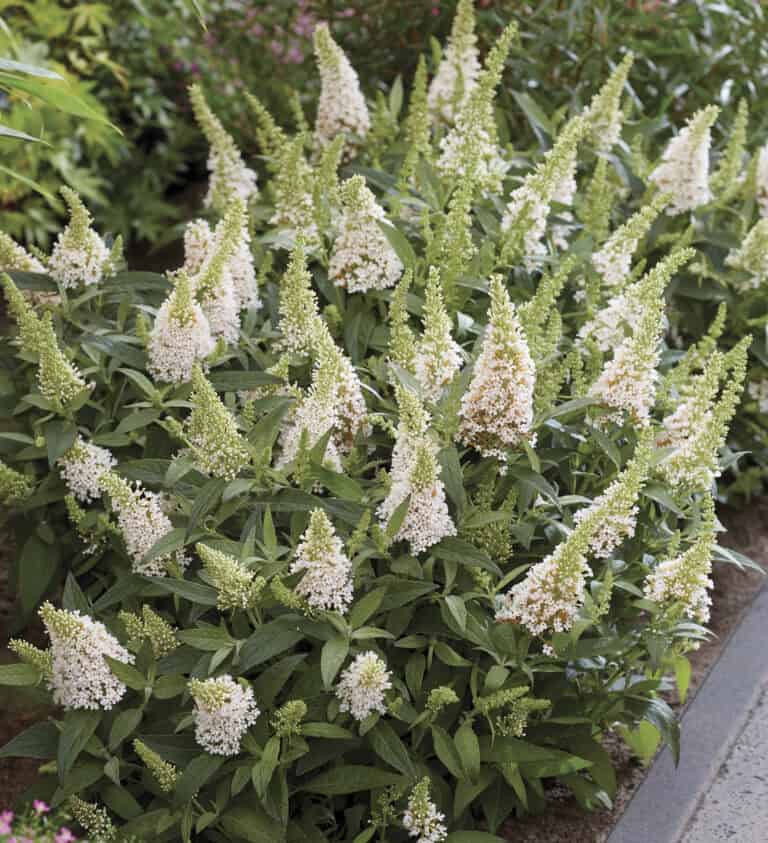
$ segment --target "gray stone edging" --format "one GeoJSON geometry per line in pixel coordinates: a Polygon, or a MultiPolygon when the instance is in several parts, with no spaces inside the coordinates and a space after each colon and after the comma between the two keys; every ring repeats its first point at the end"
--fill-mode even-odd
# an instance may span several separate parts
{"type": "Polygon", "coordinates": [[[742,730],[768,681],[768,587],[764,587],[757,595],[683,715],[680,764],[676,769],[670,752],[667,748],[659,754],[606,843],[680,843],[685,830],[742,730]]]}

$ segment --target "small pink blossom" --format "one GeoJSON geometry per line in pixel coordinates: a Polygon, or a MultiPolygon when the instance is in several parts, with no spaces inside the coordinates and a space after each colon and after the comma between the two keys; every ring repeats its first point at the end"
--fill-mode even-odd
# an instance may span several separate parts
{"type": "Polygon", "coordinates": [[[6,835],[11,833],[11,827],[10,820],[7,821],[1,818],[0,819],[0,835],[6,835]]]}
{"type": "Polygon", "coordinates": [[[77,839],[67,827],[62,827],[59,831],[55,836],[55,843],[72,843],[77,840],[77,839]]]}
{"type": "Polygon", "coordinates": [[[35,811],[38,815],[50,812],[50,807],[44,801],[35,799],[33,802],[33,807],[35,811]]]}

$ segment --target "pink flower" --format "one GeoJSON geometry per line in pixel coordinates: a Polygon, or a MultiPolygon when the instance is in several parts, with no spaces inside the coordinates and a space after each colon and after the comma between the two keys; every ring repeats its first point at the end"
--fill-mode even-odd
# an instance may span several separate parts
{"type": "Polygon", "coordinates": [[[33,800],[33,807],[35,811],[38,815],[50,812],[50,808],[43,800],[33,800]]]}
{"type": "Polygon", "coordinates": [[[72,843],[77,840],[77,839],[68,828],[62,827],[59,831],[55,836],[55,843],[72,843]]]}
{"type": "Polygon", "coordinates": [[[264,34],[264,27],[259,23],[255,23],[250,29],[250,33],[256,37],[259,37],[264,34]]]}
{"type": "Polygon", "coordinates": [[[0,821],[10,824],[14,818],[14,813],[9,810],[4,810],[0,815],[0,821]]]}
{"type": "MultiPolygon", "coordinates": [[[[5,820],[0,817],[0,835],[5,835],[10,834],[12,830],[10,820],[5,820]]],[[[9,811],[4,813],[10,813],[9,811]]],[[[12,820],[12,814],[11,817],[12,820]]]]}

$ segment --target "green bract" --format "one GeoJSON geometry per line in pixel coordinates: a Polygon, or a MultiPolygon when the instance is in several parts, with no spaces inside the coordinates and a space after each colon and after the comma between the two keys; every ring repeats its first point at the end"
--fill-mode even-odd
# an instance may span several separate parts
{"type": "MultiPolygon", "coordinates": [[[[617,787],[604,740],[612,731],[642,729],[678,748],[678,724],[658,693],[669,674],[686,677],[686,652],[707,634],[711,557],[719,558],[712,493],[745,375],[747,343],[725,330],[725,314],[701,305],[700,321],[680,325],[666,298],[692,295],[700,279],[733,285],[764,260],[764,231],[753,227],[754,178],[742,190],[744,229],[754,231],[730,269],[719,237],[702,242],[698,232],[726,211],[717,194],[739,155],[730,147],[710,195],[708,161],[700,155],[714,112],[704,111],[655,164],[610,138],[623,130],[618,102],[629,58],[585,113],[551,118],[549,154],[528,162],[511,155],[494,123],[494,91],[515,31],[510,27],[482,66],[463,78],[456,126],[430,123],[422,64],[409,118],[400,126],[397,96],[369,108],[355,88],[355,125],[346,124],[338,89],[325,88],[320,129],[290,136],[254,101],[267,167],[258,175],[195,88],[195,109],[212,145],[209,207],[222,216],[196,220],[187,228],[183,271],[165,275],[112,268],[96,281],[58,283],[27,256],[3,278],[10,318],[2,338],[0,490],[16,533],[21,614],[25,619],[63,583],[62,609],[44,604],[49,650],[13,643],[22,664],[0,668],[0,683],[41,686],[68,705],[0,752],[56,760],[43,787],[98,839],[242,841],[405,841],[412,830],[440,841],[450,830],[495,833],[507,818],[543,809],[551,779],[569,787],[585,807],[606,805],[617,787]],[[697,225],[669,211],[666,187],[679,174],[676,204],[694,202],[697,225]],[[628,189],[610,187],[626,174],[628,189]]],[[[324,29],[317,38],[326,78],[353,80],[355,71],[324,29]]]]}

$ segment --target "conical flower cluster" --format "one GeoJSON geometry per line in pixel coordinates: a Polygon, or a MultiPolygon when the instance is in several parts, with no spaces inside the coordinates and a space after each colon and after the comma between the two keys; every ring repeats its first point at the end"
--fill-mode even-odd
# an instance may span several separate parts
{"type": "Polygon", "coordinates": [[[709,593],[714,584],[711,578],[711,564],[713,548],[716,541],[714,507],[711,498],[706,498],[709,502],[704,522],[695,541],[688,550],[672,559],[662,562],[647,576],[644,586],[645,596],[676,616],[692,618],[700,623],[705,623],[709,620],[711,600],[709,593]]]}
{"type": "Polygon", "coordinates": [[[320,236],[317,225],[314,198],[314,172],[304,154],[305,139],[303,135],[298,135],[290,141],[286,142],[278,157],[278,167],[270,184],[274,200],[274,212],[269,221],[271,225],[284,229],[291,229],[302,232],[306,246],[311,248],[320,242],[320,236]]]}
{"type": "Polygon", "coordinates": [[[609,152],[619,139],[623,120],[621,105],[621,96],[634,60],[634,55],[629,51],[591,101],[585,115],[589,122],[591,141],[600,152],[609,152]]]}
{"type": "Polygon", "coordinates": [[[315,53],[321,80],[321,90],[315,127],[315,138],[318,146],[325,147],[340,133],[346,137],[346,154],[352,158],[357,142],[366,136],[370,128],[370,118],[358,77],[345,54],[332,38],[326,23],[321,23],[314,29],[314,41],[315,53]]]}
{"type": "Polygon", "coordinates": [[[441,469],[437,460],[437,447],[429,436],[428,429],[430,418],[416,396],[399,386],[397,392],[400,417],[390,471],[391,486],[388,495],[379,507],[378,514],[383,525],[387,525],[394,513],[407,499],[408,505],[407,512],[394,539],[409,541],[412,554],[419,554],[445,537],[455,535],[456,528],[448,510],[444,485],[440,479],[441,469]]]}
{"type": "Polygon", "coordinates": [[[668,197],[662,194],[640,209],[624,224],[614,232],[598,251],[592,255],[592,264],[601,276],[604,284],[609,287],[620,287],[630,274],[632,258],[640,241],[650,229],[652,224],[667,203],[668,197]]]}
{"type": "Polygon", "coordinates": [[[743,271],[749,274],[750,278],[745,286],[757,289],[768,279],[768,218],[763,218],[758,221],[748,233],[739,249],[731,250],[726,259],[726,265],[743,271]]]}
{"type": "Polygon", "coordinates": [[[220,611],[245,610],[254,608],[265,584],[264,577],[258,577],[235,558],[223,552],[199,543],[195,547],[202,561],[206,575],[218,592],[217,605],[220,611]]]}
{"type": "Polygon", "coordinates": [[[431,131],[427,87],[427,67],[424,57],[420,56],[419,61],[412,85],[408,111],[403,127],[406,150],[399,174],[399,186],[404,189],[414,177],[420,158],[429,156],[431,152],[431,131]]]}
{"type": "Polygon", "coordinates": [[[339,233],[334,243],[329,263],[329,277],[339,286],[350,292],[365,292],[372,289],[384,289],[394,286],[403,272],[403,265],[380,226],[379,222],[386,222],[384,211],[378,204],[362,176],[356,175],[342,186],[342,215],[339,233]]]}
{"type": "Polygon", "coordinates": [[[101,496],[102,492],[100,482],[102,475],[116,465],[116,460],[108,449],[97,446],[79,437],[72,447],[57,462],[61,476],[71,493],[80,501],[86,503],[101,496]]]}
{"type": "Polygon", "coordinates": [[[200,305],[195,301],[190,277],[184,269],[176,273],[174,288],[159,309],[147,344],[148,360],[147,368],[155,380],[177,384],[188,382],[191,378],[194,367],[213,352],[216,344],[207,319],[200,305]]]}
{"type": "Polygon", "coordinates": [[[646,425],[655,399],[656,384],[658,380],[659,345],[663,331],[664,291],[672,275],[694,256],[693,249],[679,249],[668,256],[647,273],[640,283],[638,299],[642,309],[635,332],[623,341],[590,389],[589,394],[605,407],[612,410],[608,417],[620,424],[625,411],[635,424],[646,425]]]}
{"type": "Polygon", "coordinates": [[[304,573],[296,589],[297,593],[306,599],[308,605],[314,609],[334,611],[345,614],[353,598],[352,566],[330,521],[322,509],[314,509],[310,516],[310,522],[296,550],[295,559],[290,568],[291,573],[304,573]]]}
{"type": "Polygon", "coordinates": [[[87,802],[73,795],[67,802],[67,806],[73,817],[88,833],[91,839],[100,843],[111,843],[117,838],[117,830],[111,821],[106,809],[94,803],[87,802]]]}
{"type": "Polygon", "coordinates": [[[141,608],[141,614],[125,611],[121,611],[118,616],[125,628],[128,636],[128,648],[134,652],[139,652],[145,642],[149,642],[152,652],[156,659],[160,659],[172,652],[180,645],[175,635],[176,629],[145,603],[141,608]]]}
{"type": "Polygon", "coordinates": [[[390,331],[389,346],[389,361],[411,373],[415,370],[416,355],[415,346],[415,336],[409,325],[409,316],[407,306],[408,296],[413,276],[412,270],[407,270],[393,291],[389,305],[388,318],[390,331]]]}
{"type": "Polygon", "coordinates": [[[63,187],[61,192],[69,209],[70,220],[55,242],[48,265],[48,270],[52,278],[65,288],[96,284],[114,272],[113,256],[101,237],[92,229],[92,217],[77,194],[69,188],[63,187]]]}
{"type": "Polygon", "coordinates": [[[391,674],[385,662],[374,651],[367,651],[357,655],[350,666],[344,670],[336,687],[336,695],[341,702],[340,710],[349,712],[355,720],[362,721],[375,712],[382,714],[386,713],[385,692],[392,687],[391,674]]]}
{"type": "Polygon", "coordinates": [[[430,781],[428,777],[424,777],[414,787],[409,797],[406,809],[403,816],[403,824],[410,837],[417,838],[416,843],[439,843],[447,838],[448,832],[445,822],[445,815],[437,810],[436,806],[430,798],[430,781]]]}
{"type": "Polygon", "coordinates": [[[167,762],[156,752],[146,745],[143,741],[137,739],[133,741],[133,747],[135,752],[150,772],[157,782],[161,790],[166,793],[171,792],[174,788],[179,774],[176,766],[169,762],[167,762]]]}
{"type": "Polygon", "coordinates": [[[0,505],[9,506],[23,500],[32,493],[32,483],[26,476],[12,468],[0,460],[0,505]]]}
{"type": "Polygon", "coordinates": [[[692,116],[685,127],[669,143],[662,156],[661,162],[648,178],[659,187],[662,192],[670,194],[669,214],[677,214],[693,210],[711,200],[709,181],[709,154],[711,143],[711,128],[717,117],[719,110],[716,106],[708,106],[692,116]]]}
{"type": "Polygon", "coordinates": [[[161,495],[146,490],[138,483],[132,485],[111,470],[103,475],[100,482],[102,488],[110,497],[112,510],[116,513],[119,526],[127,552],[133,563],[133,572],[147,576],[166,576],[168,563],[174,563],[183,569],[189,563],[182,551],[158,556],[148,561],[144,561],[144,557],[157,541],[172,531],[172,523],[163,510],[161,495]]]}
{"type": "Polygon", "coordinates": [[[189,690],[195,702],[193,714],[195,722],[195,738],[198,744],[213,755],[233,756],[239,753],[242,739],[250,726],[254,724],[261,712],[256,703],[252,689],[235,682],[229,674],[203,681],[192,678],[189,684],[189,690]]]}
{"type": "Polygon", "coordinates": [[[111,671],[104,657],[109,657],[124,663],[132,663],[135,659],[107,630],[102,623],[78,612],[56,609],[51,603],[44,603],[39,613],[50,639],[52,656],[50,685],[53,692],[54,702],[68,709],[110,709],[121,700],[127,688],[111,671]]]}
{"type": "Polygon", "coordinates": [[[201,88],[197,84],[189,88],[190,99],[195,117],[210,147],[208,162],[208,168],[210,175],[209,187],[204,201],[206,206],[223,215],[232,199],[238,196],[245,205],[257,192],[257,180],[256,173],[245,165],[241,154],[234,141],[208,106],[201,88]]]}
{"type": "Polygon", "coordinates": [[[502,33],[487,57],[482,71],[456,118],[455,125],[440,142],[441,153],[436,166],[443,176],[454,179],[468,179],[472,185],[485,190],[497,189],[508,166],[502,157],[498,144],[497,130],[494,112],[495,91],[501,80],[504,64],[513,40],[517,33],[517,26],[510,23],[502,33]]]}
{"type": "Polygon", "coordinates": [[[584,117],[575,117],[569,121],[557,137],[553,146],[533,172],[526,176],[521,185],[512,192],[502,219],[501,227],[505,235],[504,253],[509,261],[520,255],[526,255],[526,266],[530,269],[535,267],[537,258],[547,251],[541,241],[544,236],[551,204],[557,197],[570,199],[562,196],[563,185],[572,186],[573,173],[575,165],[578,145],[589,127],[584,117]]]}
{"type": "Polygon", "coordinates": [[[491,305],[488,324],[479,356],[475,362],[473,375],[469,388],[462,399],[458,437],[463,444],[476,448],[485,456],[495,456],[503,460],[508,449],[515,447],[524,439],[531,435],[535,370],[516,312],[500,276],[493,276],[490,280],[491,305]]]}
{"type": "Polygon", "coordinates": [[[69,362],[59,347],[50,313],[46,313],[42,318],[38,317],[8,275],[3,275],[2,279],[9,310],[18,325],[21,345],[24,351],[37,355],[38,361],[38,382],[41,393],[55,406],[59,408],[65,405],[87,386],[76,366],[69,362]]]}
{"type": "Polygon", "coordinates": [[[460,346],[453,340],[451,329],[451,320],[446,311],[442,293],[439,271],[431,267],[427,283],[423,316],[423,333],[418,343],[414,363],[414,373],[427,401],[436,401],[440,396],[445,386],[451,382],[461,367],[462,359],[460,346]]]}
{"type": "Polygon", "coordinates": [[[291,252],[287,269],[280,282],[279,312],[280,316],[279,328],[282,336],[279,342],[279,349],[285,353],[308,355],[312,352],[312,339],[315,333],[315,326],[318,319],[318,301],[312,285],[312,278],[307,268],[304,240],[300,235],[291,252]]]}
{"type": "Polygon", "coordinates": [[[231,480],[250,462],[250,454],[245,442],[238,431],[235,419],[220,400],[214,388],[206,378],[199,366],[195,366],[192,373],[192,392],[190,396],[192,411],[185,423],[185,434],[199,469],[213,477],[231,480]]]}
{"type": "Polygon", "coordinates": [[[458,3],[449,38],[436,73],[429,86],[428,93],[428,107],[434,119],[451,124],[457,114],[465,104],[468,97],[475,86],[480,72],[480,64],[475,31],[475,19],[473,5],[473,0],[462,0],[458,3]]]}

